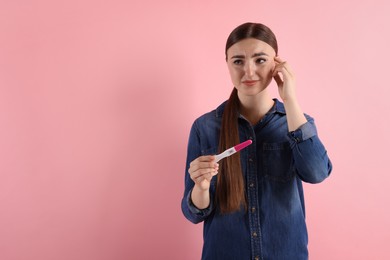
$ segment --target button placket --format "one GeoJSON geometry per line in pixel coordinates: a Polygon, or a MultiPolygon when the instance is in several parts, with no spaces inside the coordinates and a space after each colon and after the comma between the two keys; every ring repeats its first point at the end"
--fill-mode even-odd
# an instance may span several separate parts
{"type": "MultiPolygon", "coordinates": [[[[257,207],[258,202],[257,193],[258,195],[257,170],[257,162],[255,158],[256,154],[256,150],[255,141],[254,142],[248,151],[248,155],[247,160],[248,163],[247,168],[248,172],[247,173],[247,179],[248,187],[247,191],[248,201],[248,212],[251,236],[252,254],[253,259],[260,259],[258,255],[261,255],[261,232],[259,224],[259,219],[257,207]],[[254,257],[257,256],[257,258],[254,257]]],[[[249,139],[253,140],[252,136],[248,134],[249,139]]]]}

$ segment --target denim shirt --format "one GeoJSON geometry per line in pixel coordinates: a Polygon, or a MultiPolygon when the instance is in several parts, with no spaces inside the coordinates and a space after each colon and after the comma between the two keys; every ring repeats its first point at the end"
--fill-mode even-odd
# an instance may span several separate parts
{"type": "Polygon", "coordinates": [[[318,137],[313,118],[305,114],[308,121],[295,131],[289,132],[287,127],[286,114],[283,104],[275,98],[275,103],[271,110],[253,127],[242,115],[238,117],[239,137],[241,142],[250,139],[254,142],[240,152],[240,156],[244,178],[248,208],[228,214],[221,214],[214,200],[217,175],[212,178],[210,188],[210,204],[208,208],[201,210],[195,207],[191,200],[191,193],[194,183],[190,178],[188,171],[190,162],[202,155],[208,155],[217,154],[222,116],[225,102],[216,109],[200,117],[193,123],[189,138],[185,177],[185,190],[181,205],[184,216],[193,223],[204,222],[203,235],[204,242],[202,254],[202,259],[225,260],[257,259],[274,260],[300,260],[308,259],[308,238],[305,220],[305,208],[302,181],[310,183],[318,183],[327,178],[332,169],[332,165],[327,155],[325,148],[318,137]]]}

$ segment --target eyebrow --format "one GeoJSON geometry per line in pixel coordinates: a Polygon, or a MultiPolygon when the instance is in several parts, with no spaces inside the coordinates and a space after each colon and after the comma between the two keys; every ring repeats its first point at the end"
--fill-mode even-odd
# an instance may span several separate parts
{"type": "MultiPolygon", "coordinates": [[[[252,55],[252,59],[253,57],[264,56],[268,56],[267,54],[263,52],[258,52],[260,53],[256,53],[252,55]]],[[[245,58],[245,55],[235,55],[231,57],[231,59],[236,58],[245,58]]]]}

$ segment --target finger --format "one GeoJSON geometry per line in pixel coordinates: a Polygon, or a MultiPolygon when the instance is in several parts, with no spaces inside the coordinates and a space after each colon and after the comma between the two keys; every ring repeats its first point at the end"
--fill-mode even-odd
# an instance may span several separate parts
{"type": "Polygon", "coordinates": [[[273,71],[272,75],[276,81],[278,85],[283,84],[284,82],[285,77],[289,75],[288,74],[286,70],[284,68],[282,64],[276,66],[275,67],[273,71]]]}
{"type": "Polygon", "coordinates": [[[287,63],[284,63],[279,66],[276,66],[274,70],[273,75],[274,77],[278,75],[280,76],[279,74],[280,72],[283,77],[284,78],[280,78],[284,81],[282,82],[292,80],[294,79],[294,77],[291,71],[288,70],[287,63]]]}
{"type": "Polygon", "coordinates": [[[278,74],[277,73],[274,77],[275,80],[278,86],[279,87],[283,86],[284,83],[280,75],[278,74]]]}
{"type": "Polygon", "coordinates": [[[277,66],[274,67],[272,74],[272,76],[276,76],[278,73],[282,71],[282,67],[277,65],[277,66]]]}
{"type": "Polygon", "coordinates": [[[204,176],[209,174],[213,174],[218,171],[217,170],[217,169],[212,168],[209,168],[205,169],[200,169],[194,172],[191,172],[190,175],[191,179],[195,180],[196,179],[201,176],[204,176]]]}
{"type": "Polygon", "coordinates": [[[192,164],[189,169],[189,173],[197,171],[201,169],[214,169],[219,167],[219,164],[213,161],[209,162],[200,162],[192,164]]]}
{"type": "Polygon", "coordinates": [[[207,155],[205,156],[201,156],[197,158],[190,163],[190,167],[193,164],[195,164],[199,162],[209,162],[215,160],[215,155],[207,155]]]}
{"type": "Polygon", "coordinates": [[[194,184],[201,184],[202,182],[202,180],[203,182],[205,178],[202,176],[199,177],[199,178],[192,180],[196,183],[194,184]]]}
{"type": "Polygon", "coordinates": [[[201,156],[197,158],[190,163],[190,166],[194,164],[196,164],[200,162],[205,162],[212,161],[214,156],[206,155],[208,156],[201,156]]]}
{"type": "Polygon", "coordinates": [[[276,64],[278,65],[276,66],[280,65],[283,66],[286,70],[286,72],[292,76],[294,76],[294,72],[293,71],[288,63],[289,62],[284,61],[278,56],[277,55],[274,59],[276,64]]]}
{"type": "Polygon", "coordinates": [[[279,56],[275,56],[274,60],[276,64],[277,63],[278,64],[283,62],[283,61],[279,56]]]}
{"type": "Polygon", "coordinates": [[[193,181],[196,183],[200,183],[205,180],[208,180],[206,181],[210,182],[213,176],[211,173],[210,174],[206,174],[198,177],[193,181]]]}
{"type": "Polygon", "coordinates": [[[285,62],[282,68],[281,69],[281,73],[284,75],[282,76],[286,78],[283,78],[287,80],[289,79],[293,79],[294,77],[293,73],[290,68],[288,64],[286,63],[285,62]]]}
{"type": "Polygon", "coordinates": [[[285,69],[288,74],[289,74],[292,78],[294,74],[290,66],[287,62],[284,62],[283,65],[283,69],[285,69]]]}
{"type": "Polygon", "coordinates": [[[273,70],[273,76],[275,76],[278,72],[282,72],[283,68],[284,68],[285,62],[281,62],[283,63],[276,64],[273,70]]]}
{"type": "Polygon", "coordinates": [[[210,182],[214,176],[216,176],[218,173],[218,171],[215,171],[209,174],[202,175],[202,177],[203,177],[208,181],[210,182]]]}
{"type": "Polygon", "coordinates": [[[198,183],[203,181],[206,177],[206,175],[200,175],[202,176],[197,176],[197,177],[193,179],[195,183],[198,183]]]}
{"type": "Polygon", "coordinates": [[[204,178],[209,182],[211,182],[213,175],[210,175],[206,177],[204,178]]]}

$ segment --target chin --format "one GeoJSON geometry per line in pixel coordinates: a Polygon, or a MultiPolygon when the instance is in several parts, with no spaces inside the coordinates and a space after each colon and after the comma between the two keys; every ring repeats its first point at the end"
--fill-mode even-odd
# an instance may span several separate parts
{"type": "Polygon", "coordinates": [[[241,94],[247,96],[255,96],[260,95],[265,93],[267,88],[249,88],[246,86],[239,88],[238,91],[241,94]]]}

